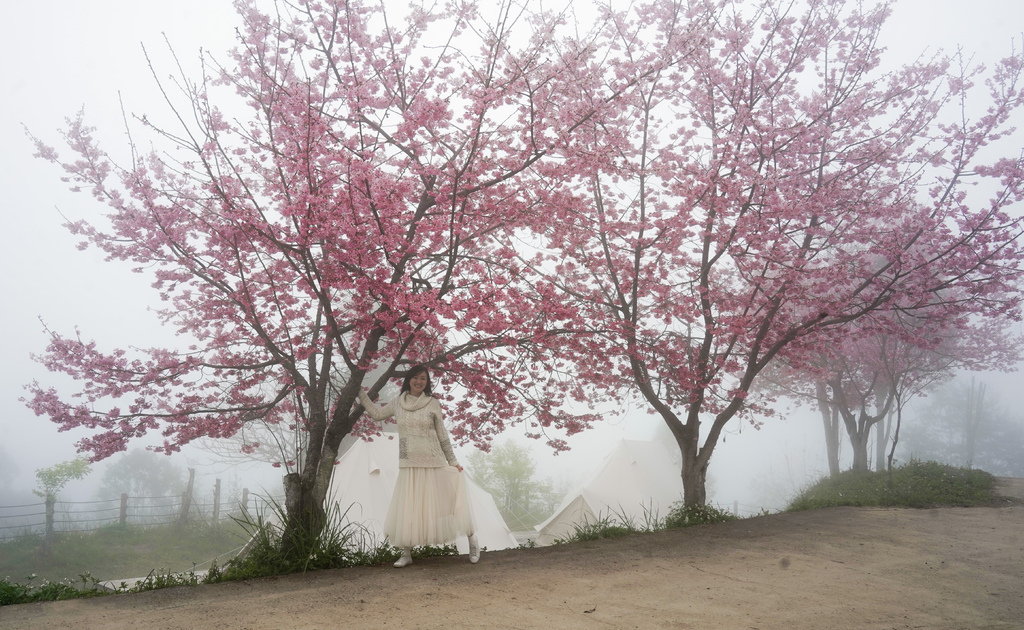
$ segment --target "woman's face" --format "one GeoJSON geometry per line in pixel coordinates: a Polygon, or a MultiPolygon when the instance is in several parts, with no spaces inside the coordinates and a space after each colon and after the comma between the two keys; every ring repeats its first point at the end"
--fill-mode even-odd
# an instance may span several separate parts
{"type": "Polygon", "coordinates": [[[426,372],[421,372],[412,378],[409,383],[409,392],[412,396],[417,397],[421,395],[425,389],[428,383],[428,376],[426,372]]]}

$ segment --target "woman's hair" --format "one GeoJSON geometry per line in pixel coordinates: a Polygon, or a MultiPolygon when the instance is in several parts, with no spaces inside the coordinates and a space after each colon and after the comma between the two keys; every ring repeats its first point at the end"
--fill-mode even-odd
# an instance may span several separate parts
{"type": "Polygon", "coordinates": [[[432,384],[429,372],[425,366],[421,364],[419,364],[410,368],[403,381],[400,393],[410,392],[410,381],[415,377],[422,373],[427,374],[427,384],[424,390],[424,394],[428,396],[432,396],[432,384]]]}

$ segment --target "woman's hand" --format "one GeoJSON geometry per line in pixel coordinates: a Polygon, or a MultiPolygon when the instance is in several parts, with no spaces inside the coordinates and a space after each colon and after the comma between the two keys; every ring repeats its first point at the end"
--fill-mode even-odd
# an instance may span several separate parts
{"type": "Polygon", "coordinates": [[[460,473],[464,470],[462,466],[458,464],[457,463],[455,467],[456,467],[460,473]]]}

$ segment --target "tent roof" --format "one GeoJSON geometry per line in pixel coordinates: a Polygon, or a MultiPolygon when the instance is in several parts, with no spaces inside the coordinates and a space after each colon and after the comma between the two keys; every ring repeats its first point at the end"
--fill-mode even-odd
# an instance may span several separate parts
{"type": "Polygon", "coordinates": [[[596,472],[566,497],[551,517],[536,526],[538,533],[537,544],[546,545],[575,532],[575,526],[605,518],[619,522],[629,518],[642,527],[647,518],[664,518],[673,503],[681,500],[683,489],[678,466],[674,464],[668,450],[660,442],[648,441],[622,440],[610,453],[596,472]]]}

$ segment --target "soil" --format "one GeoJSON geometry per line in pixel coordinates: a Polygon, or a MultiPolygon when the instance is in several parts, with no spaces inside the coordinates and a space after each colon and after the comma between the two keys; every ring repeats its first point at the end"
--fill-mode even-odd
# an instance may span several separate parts
{"type": "Polygon", "coordinates": [[[236,628],[240,629],[327,628],[683,628],[794,629],[859,628],[997,629],[1024,628],[1024,479],[999,479],[1000,500],[993,507],[910,509],[840,507],[797,513],[768,515],[721,524],[570,545],[484,553],[479,565],[470,565],[464,556],[423,559],[403,569],[380,567],[334,570],[250,581],[167,589],[143,593],[0,608],[0,628],[236,628]]]}

